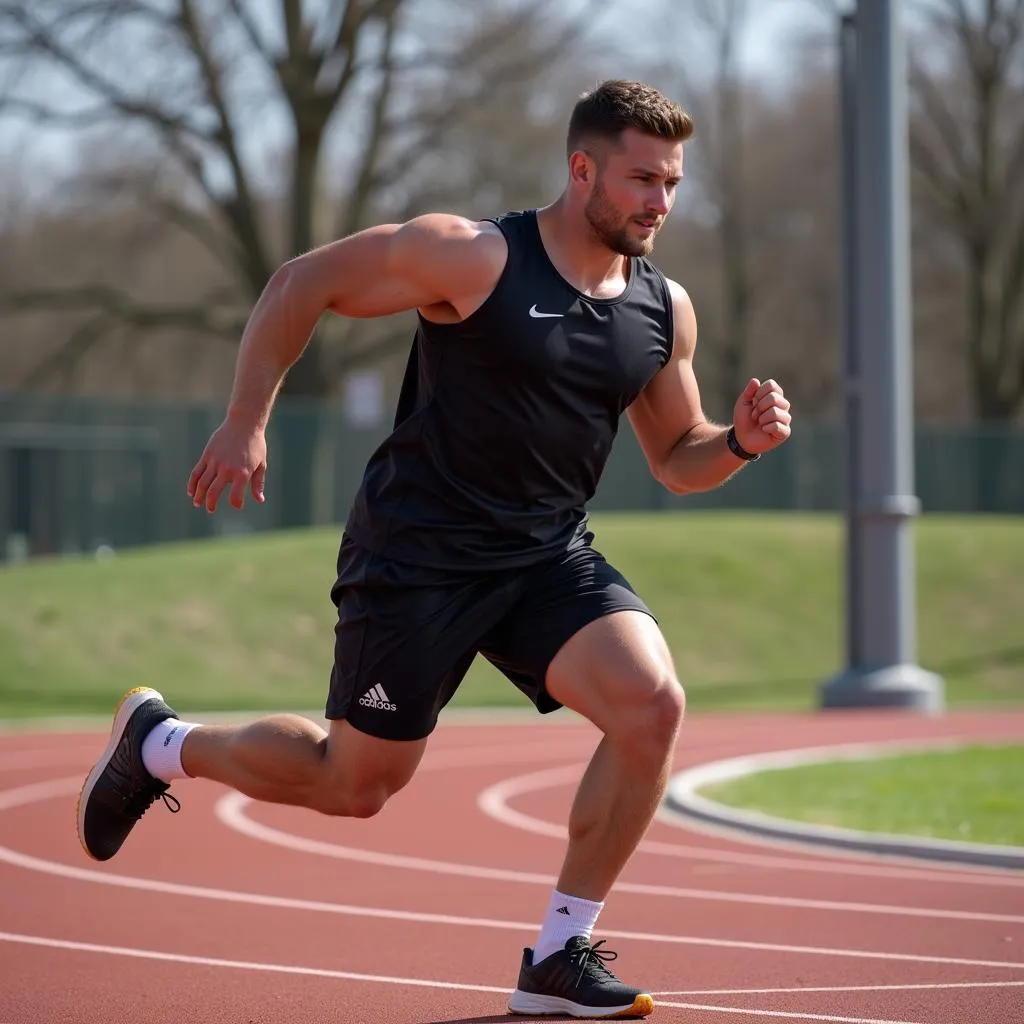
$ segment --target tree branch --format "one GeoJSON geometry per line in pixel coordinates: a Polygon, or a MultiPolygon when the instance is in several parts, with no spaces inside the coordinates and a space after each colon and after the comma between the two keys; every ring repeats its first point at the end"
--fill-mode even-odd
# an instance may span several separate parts
{"type": "Polygon", "coordinates": [[[932,205],[958,223],[965,223],[969,216],[968,198],[957,178],[947,172],[931,147],[923,140],[918,132],[911,131],[909,145],[914,169],[928,189],[928,198],[932,205]]]}
{"type": "Polygon", "coordinates": [[[922,105],[922,112],[933,129],[937,140],[952,163],[958,175],[963,179],[968,178],[970,171],[963,150],[963,130],[950,110],[943,93],[918,63],[911,60],[911,79],[922,105]]]}
{"type": "MultiPolygon", "coordinates": [[[[49,57],[95,93],[108,105],[109,110],[129,119],[143,122],[154,130],[168,151],[178,159],[182,167],[215,205],[220,205],[221,201],[204,174],[201,158],[193,147],[206,145],[216,141],[214,136],[190,124],[185,117],[170,113],[156,104],[127,96],[114,83],[92,71],[76,54],[61,44],[47,26],[27,14],[20,5],[8,4],[5,10],[21,27],[27,38],[20,43],[21,47],[49,57]]],[[[85,117],[100,124],[102,120],[99,109],[73,114],[60,112],[44,105],[9,96],[4,102],[29,114],[39,123],[57,123],[69,128],[70,119],[81,120],[77,127],[86,126],[85,117]]],[[[166,17],[160,15],[160,24],[169,24],[166,17]]],[[[131,5],[132,10],[140,9],[137,2],[131,5]]],[[[117,117],[111,116],[105,119],[114,122],[117,117]]],[[[152,13],[150,8],[140,8],[152,13]]]]}
{"type": "Polygon", "coordinates": [[[263,38],[246,5],[246,0],[228,0],[229,8],[240,24],[252,47],[259,55],[268,68],[273,71],[276,66],[276,58],[269,46],[263,38]]]}
{"type": "Polygon", "coordinates": [[[194,239],[224,267],[232,275],[236,274],[242,260],[235,240],[218,231],[210,217],[190,209],[172,196],[165,194],[142,195],[141,197],[151,211],[159,213],[164,221],[175,226],[194,239]]]}
{"type": "MultiPolygon", "coordinates": [[[[459,94],[455,83],[472,80],[465,65],[465,53],[447,55],[447,64],[440,68],[452,76],[452,85],[446,93],[447,102],[433,110],[416,110],[406,118],[390,121],[387,132],[393,138],[412,130],[410,137],[388,155],[388,170],[379,169],[372,179],[372,188],[378,189],[393,185],[410,166],[415,166],[417,159],[425,149],[437,149],[440,142],[452,128],[457,127],[465,112],[479,102],[480,93],[470,88],[459,94]]],[[[486,67],[486,89],[492,93],[499,92],[505,86],[518,81],[527,81],[559,57],[579,36],[579,27],[570,24],[546,45],[536,47],[525,54],[520,49],[500,63],[496,63],[497,50],[526,25],[528,17],[545,6],[542,0],[506,22],[502,31],[492,30],[478,47],[476,39],[471,48],[475,66],[486,67]]],[[[592,6],[596,14],[608,6],[608,0],[599,0],[592,6]]]]}
{"type": "Polygon", "coordinates": [[[76,54],[61,44],[45,25],[19,8],[12,15],[26,33],[29,47],[52,58],[62,67],[73,74],[84,85],[125,116],[145,120],[165,134],[172,133],[188,136],[207,143],[211,137],[186,121],[183,117],[174,115],[152,104],[133,99],[122,92],[113,82],[94,71],[81,61],[76,54]]]}
{"type": "MultiPolygon", "coordinates": [[[[324,48],[314,80],[316,82],[322,81],[331,64],[336,63],[339,55],[345,54],[337,79],[328,94],[334,104],[338,101],[353,78],[357,67],[357,53],[364,25],[370,20],[370,10],[357,0],[348,0],[338,23],[334,38],[324,48]]],[[[398,2],[393,2],[396,14],[398,2]]]]}
{"type": "Polygon", "coordinates": [[[101,338],[109,324],[106,314],[100,313],[81,324],[54,350],[37,363],[21,380],[18,387],[25,390],[34,390],[46,384],[57,375],[70,376],[83,358],[101,338]]]}
{"type": "Polygon", "coordinates": [[[92,310],[136,328],[169,327],[200,331],[216,336],[237,340],[246,321],[236,310],[216,308],[224,296],[216,293],[190,307],[141,303],[127,293],[106,285],[82,285],[61,289],[45,288],[25,289],[0,296],[0,310],[7,312],[45,311],[50,312],[81,312],[92,310]]]}
{"type": "Polygon", "coordinates": [[[336,233],[337,237],[345,237],[357,230],[361,223],[374,188],[374,178],[378,161],[387,133],[387,112],[394,84],[394,52],[399,4],[392,4],[386,21],[380,61],[380,83],[372,105],[368,142],[364,149],[358,174],[346,200],[342,205],[336,233]]]}
{"type": "Polygon", "coordinates": [[[61,128],[87,128],[117,120],[117,116],[107,104],[87,109],[74,111],[62,111],[38,102],[15,96],[8,96],[0,100],[0,107],[13,116],[26,120],[34,124],[44,124],[61,128]]]}
{"type": "Polygon", "coordinates": [[[294,58],[305,51],[303,35],[301,0],[281,0],[287,51],[288,56],[294,58]]]}
{"type": "Polygon", "coordinates": [[[246,255],[245,270],[253,291],[256,295],[263,289],[273,269],[262,238],[252,192],[224,95],[220,69],[215,64],[200,28],[193,0],[179,0],[181,30],[197,60],[207,96],[216,114],[218,122],[216,137],[231,168],[235,193],[232,200],[218,204],[238,234],[241,249],[246,255]]]}

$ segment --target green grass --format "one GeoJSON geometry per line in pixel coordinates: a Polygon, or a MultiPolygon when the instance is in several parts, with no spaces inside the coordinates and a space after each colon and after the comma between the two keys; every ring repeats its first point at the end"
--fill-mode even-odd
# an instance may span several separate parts
{"type": "Polygon", "coordinates": [[[879,760],[841,762],[761,772],[745,778],[705,788],[701,794],[717,802],[798,821],[862,830],[1024,847],[1024,745],[986,747],[972,746],[956,750],[908,754],[879,760]]]}
{"type": "MultiPolygon", "coordinates": [[[[0,567],[0,717],[108,711],[120,691],[142,683],[157,686],[182,710],[322,708],[331,666],[333,611],[329,598],[340,531],[331,528],[131,550],[105,561],[72,557],[0,567]]],[[[841,585],[842,522],[827,516],[716,513],[594,516],[598,547],[631,578],[659,617],[688,692],[690,710],[808,708],[815,705],[817,685],[843,666],[841,585]]],[[[944,675],[951,704],[1024,703],[1024,648],[1018,611],[1024,607],[1024,519],[980,518],[925,518],[914,523],[918,563],[919,661],[944,675]]],[[[525,706],[524,697],[479,658],[455,701],[460,704],[525,706]]]]}

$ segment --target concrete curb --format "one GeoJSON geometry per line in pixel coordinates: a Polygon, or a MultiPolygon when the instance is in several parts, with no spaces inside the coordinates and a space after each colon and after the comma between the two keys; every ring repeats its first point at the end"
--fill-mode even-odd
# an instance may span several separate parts
{"type": "Polygon", "coordinates": [[[861,760],[925,750],[951,750],[985,743],[981,740],[958,740],[873,744],[869,743],[805,749],[739,757],[705,764],[676,774],[670,781],[665,801],[667,808],[675,814],[729,831],[752,834],[760,837],[794,843],[823,846],[833,850],[917,859],[969,866],[1024,870],[1024,848],[868,832],[796,822],[755,812],[725,806],[700,795],[697,791],[707,785],[736,779],[759,772],[841,760],[861,760]]]}

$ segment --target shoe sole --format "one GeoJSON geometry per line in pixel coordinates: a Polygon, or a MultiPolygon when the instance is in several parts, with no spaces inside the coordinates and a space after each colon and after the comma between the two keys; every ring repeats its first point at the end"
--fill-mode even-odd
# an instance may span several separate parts
{"type": "Polygon", "coordinates": [[[621,1019],[645,1017],[653,1012],[655,1005],[652,997],[648,994],[639,994],[629,1006],[611,1007],[590,1007],[559,997],[541,995],[517,990],[510,999],[508,1005],[508,1013],[513,1014],[540,1016],[566,1016],[591,1019],[621,1019]]]}
{"type": "Polygon", "coordinates": [[[148,700],[155,699],[163,700],[162,694],[150,687],[137,687],[124,694],[115,709],[110,739],[100,759],[86,777],[79,794],[76,810],[78,838],[84,851],[91,859],[101,860],[92,854],[85,842],[84,831],[84,817],[89,798],[100,776],[106,768],[122,738],[127,725],[135,711],[148,700]]]}

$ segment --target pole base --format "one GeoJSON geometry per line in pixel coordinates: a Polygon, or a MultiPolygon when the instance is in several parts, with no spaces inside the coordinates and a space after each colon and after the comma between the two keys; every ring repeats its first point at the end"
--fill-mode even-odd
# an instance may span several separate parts
{"type": "Polygon", "coordinates": [[[875,669],[850,668],[825,683],[820,689],[821,707],[828,709],[873,708],[908,709],[934,714],[944,711],[944,684],[941,677],[914,664],[898,664],[875,669]]]}

